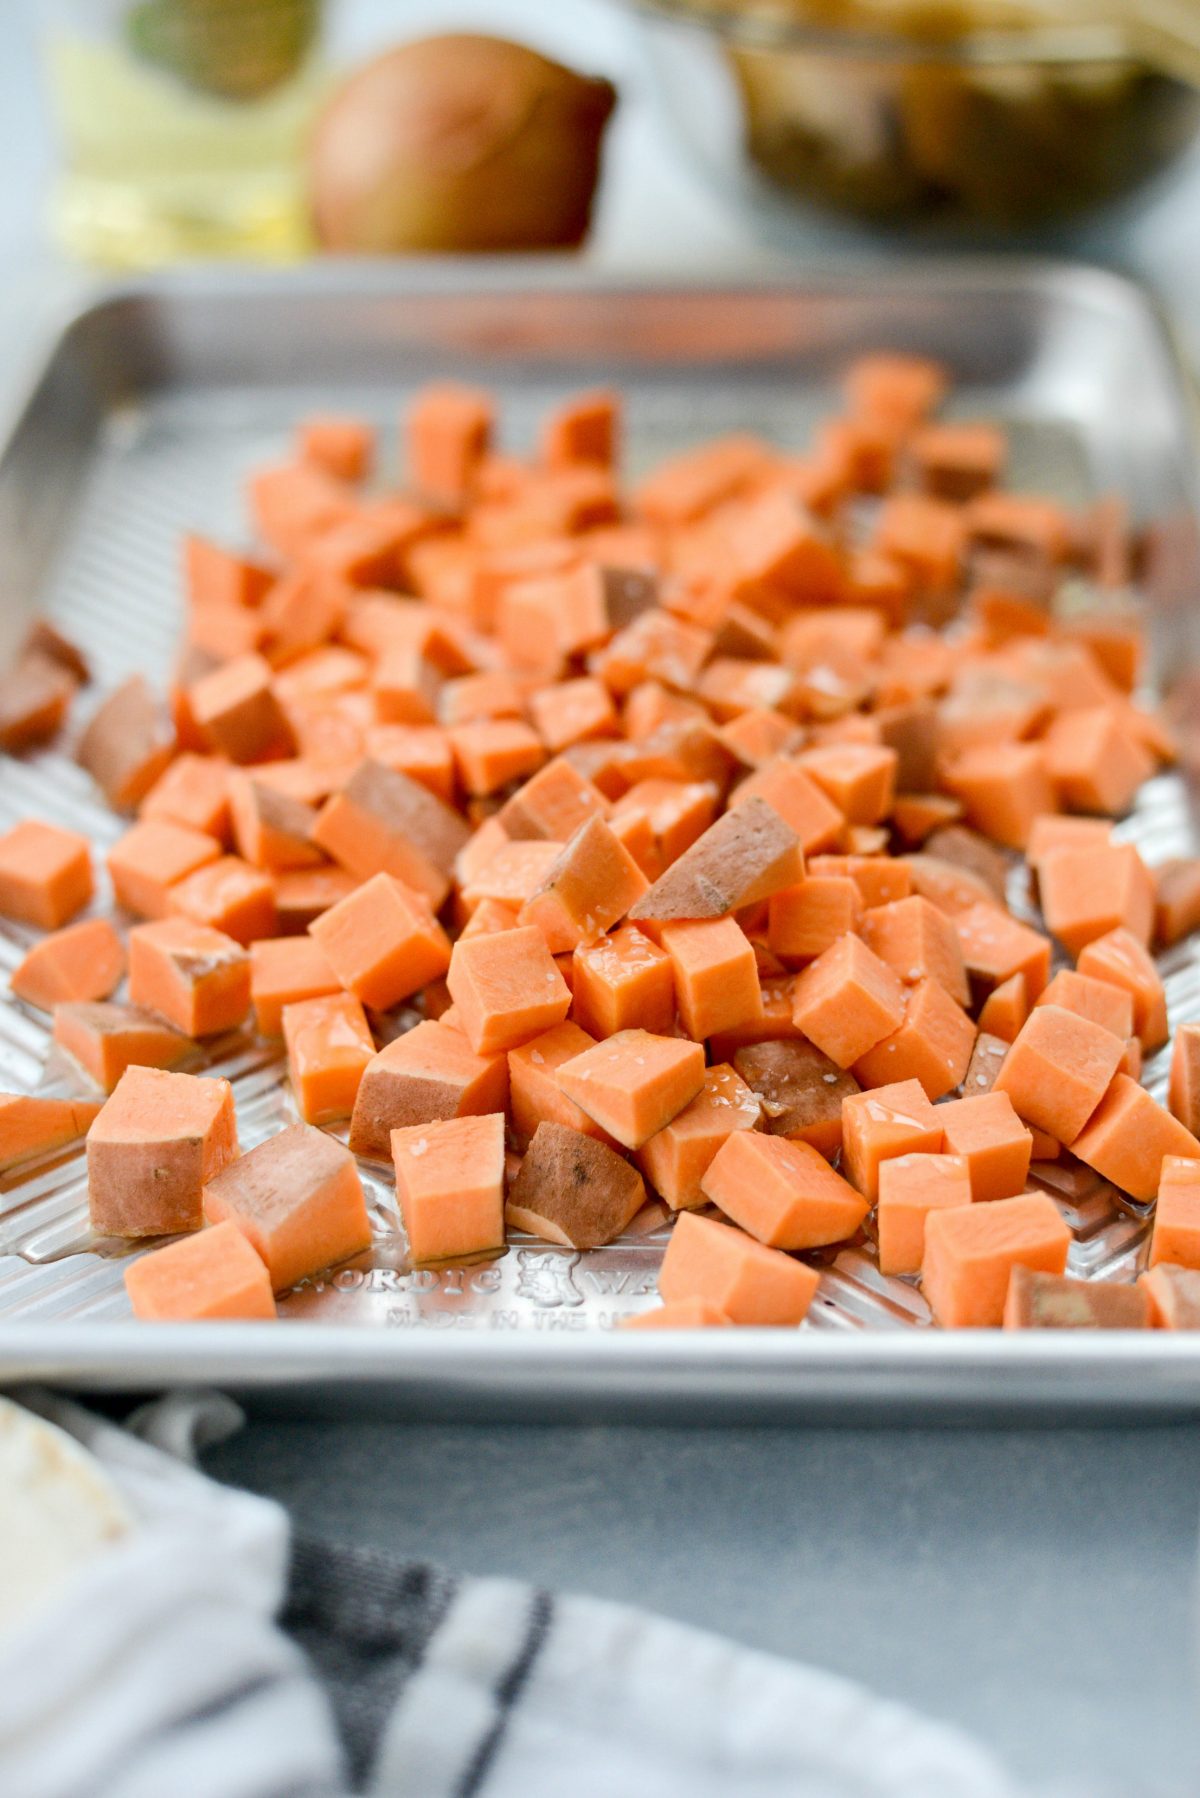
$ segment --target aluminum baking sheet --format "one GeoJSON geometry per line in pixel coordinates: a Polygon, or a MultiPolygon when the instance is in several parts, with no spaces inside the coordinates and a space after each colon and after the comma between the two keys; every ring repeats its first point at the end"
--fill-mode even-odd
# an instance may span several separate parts
{"type": "MultiPolygon", "coordinates": [[[[89,652],[102,689],[138,667],[162,681],[180,628],[179,539],[188,528],[236,542],[247,535],[240,494],[247,471],[282,454],[297,416],[324,407],[352,408],[377,422],[392,447],[404,399],[420,382],[445,374],[485,381],[499,393],[506,443],[528,449],[542,408],[581,383],[617,381],[627,397],[630,472],[707,435],[745,428],[800,448],[851,354],[879,345],[935,353],[954,367],[958,410],[1003,418],[1014,440],[1015,479],[1078,502],[1099,491],[1123,491],[1153,541],[1148,588],[1158,668],[1184,680],[1197,665],[1195,598],[1200,591],[1191,422],[1183,374],[1153,304],[1120,278],[1080,268],[1009,264],[836,272],[754,290],[600,288],[563,269],[433,265],[417,273],[337,265],[290,276],[192,275],[98,296],[70,319],[31,382],[0,460],[0,547],[8,635],[38,605],[89,652]]],[[[494,1263],[412,1270],[390,1182],[364,1162],[375,1240],[362,1260],[286,1295],[280,1328],[139,1326],[130,1321],[121,1276],[127,1245],[90,1236],[82,1153],[76,1150],[0,1180],[0,1376],[120,1391],[206,1378],[302,1406],[443,1409],[459,1414],[773,1414],[782,1409],[880,1415],[954,1409],[1200,1409],[1200,1339],[945,1334],[934,1329],[914,1283],[880,1276],[869,1247],[829,1251],[811,1316],[797,1332],[718,1332],[670,1339],[612,1332],[617,1320],[654,1303],[661,1229],[582,1256],[519,1237],[494,1263]]],[[[1073,1230],[1072,1272],[1131,1278],[1146,1250],[1147,1218],[1086,1168],[1038,1169],[1073,1230]]],[[[71,759],[69,740],[50,754],[0,764],[0,828],[28,812],[57,819],[107,845],[121,830],[71,759]]],[[[251,1146],[296,1117],[278,1053],[250,1037],[232,1036],[214,1046],[209,1065],[233,1081],[243,1145],[251,1146]]],[[[8,997],[0,1008],[0,1085],[13,1090],[83,1092],[82,1078],[52,1050],[44,1017],[8,997]]],[[[1195,848],[1191,787],[1182,773],[1154,779],[1121,829],[1154,860],[1195,848]]],[[[1200,1015],[1200,963],[1186,946],[1163,959],[1172,1023],[1200,1015]]],[[[28,933],[0,923],[0,974],[20,959],[28,933]]],[[[1146,1074],[1154,1091],[1166,1080],[1162,1054],[1146,1074]]]]}

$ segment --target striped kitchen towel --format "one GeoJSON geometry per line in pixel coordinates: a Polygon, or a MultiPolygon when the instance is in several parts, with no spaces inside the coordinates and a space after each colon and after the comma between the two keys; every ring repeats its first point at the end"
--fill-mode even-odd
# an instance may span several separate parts
{"type": "Polygon", "coordinates": [[[215,1395],[173,1395],[118,1428],[56,1398],[31,1401],[94,1454],[126,1503],[134,1523],[0,1634],[0,1793],[29,1798],[410,1798],[738,1798],[1017,1798],[1016,1789],[976,1743],[852,1683],[620,1605],[542,1592],[508,1580],[462,1579],[375,1549],[291,1537],[285,1513],[269,1501],[217,1485],[192,1466],[193,1450],[237,1421],[236,1406],[215,1395]]]}

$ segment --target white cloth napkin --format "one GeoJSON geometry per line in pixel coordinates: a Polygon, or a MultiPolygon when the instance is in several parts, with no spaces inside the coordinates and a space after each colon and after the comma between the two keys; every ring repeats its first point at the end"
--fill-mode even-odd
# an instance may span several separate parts
{"type": "Polygon", "coordinates": [[[303,1542],[289,1558],[289,1521],[275,1503],[215,1485],[188,1463],[196,1445],[237,1427],[237,1407],[215,1395],[174,1395],[131,1419],[136,1436],[55,1398],[29,1401],[96,1454],[139,1521],[0,1642],[0,1792],[16,1798],[338,1798],[353,1791],[395,1798],[749,1798],[1017,1798],[1017,1790],[977,1744],[845,1680],[629,1608],[495,1580],[454,1580],[436,1570],[367,1549],[303,1542]]]}

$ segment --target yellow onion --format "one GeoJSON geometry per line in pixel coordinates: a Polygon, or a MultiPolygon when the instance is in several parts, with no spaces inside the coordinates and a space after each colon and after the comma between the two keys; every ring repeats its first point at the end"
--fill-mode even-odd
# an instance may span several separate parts
{"type": "Polygon", "coordinates": [[[516,43],[480,35],[450,34],[412,42],[384,54],[351,75],[330,100],[314,127],[309,160],[310,203],[318,241],[325,250],[360,253],[518,251],[577,245],[586,234],[598,172],[602,136],[617,95],[607,80],[587,78],[516,43]]]}

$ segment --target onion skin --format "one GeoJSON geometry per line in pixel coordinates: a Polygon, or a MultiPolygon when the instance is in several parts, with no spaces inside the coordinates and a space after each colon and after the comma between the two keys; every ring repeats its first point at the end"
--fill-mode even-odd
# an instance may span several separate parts
{"type": "Polygon", "coordinates": [[[342,253],[530,251],[579,245],[588,229],[604,130],[617,98],[609,82],[580,75],[518,44],[481,35],[449,34],[412,42],[384,54],[350,76],[325,107],[314,128],[309,155],[309,196],[316,237],[322,249],[342,253]]]}

